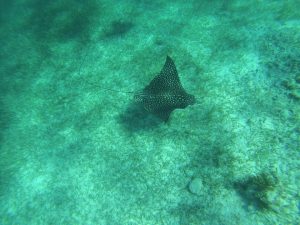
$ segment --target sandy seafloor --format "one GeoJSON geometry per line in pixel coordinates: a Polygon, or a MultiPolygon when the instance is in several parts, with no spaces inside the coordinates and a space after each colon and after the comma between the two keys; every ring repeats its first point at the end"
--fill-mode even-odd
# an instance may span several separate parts
{"type": "Polygon", "coordinates": [[[298,225],[300,220],[300,138],[300,2],[295,0],[277,1],[264,0],[200,1],[101,0],[79,1],[63,0],[57,1],[20,0],[16,1],[1,1],[0,6],[0,194],[0,225],[175,225],[298,225]],[[174,110],[168,123],[163,123],[140,111],[133,101],[133,92],[143,89],[161,69],[167,55],[172,57],[176,65],[182,84],[186,90],[197,98],[197,104],[182,110],[174,110]]]}

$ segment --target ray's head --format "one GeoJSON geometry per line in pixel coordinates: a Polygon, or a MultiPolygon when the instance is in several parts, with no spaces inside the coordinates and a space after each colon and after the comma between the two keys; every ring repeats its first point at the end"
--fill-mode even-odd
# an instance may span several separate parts
{"type": "Polygon", "coordinates": [[[179,108],[183,109],[189,106],[190,105],[194,105],[196,103],[196,99],[194,95],[189,94],[185,93],[184,93],[180,95],[176,95],[172,98],[173,102],[172,100],[173,105],[177,108],[179,108]]]}
{"type": "Polygon", "coordinates": [[[194,95],[188,94],[187,95],[187,104],[190,105],[194,105],[196,103],[196,99],[194,95]]]}

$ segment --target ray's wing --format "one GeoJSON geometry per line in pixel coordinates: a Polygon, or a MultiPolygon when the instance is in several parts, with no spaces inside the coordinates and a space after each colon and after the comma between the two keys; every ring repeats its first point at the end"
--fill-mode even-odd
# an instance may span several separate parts
{"type": "Polygon", "coordinates": [[[183,89],[183,88],[180,82],[176,67],[172,59],[168,56],[167,57],[164,66],[159,74],[151,81],[149,85],[145,87],[144,91],[147,93],[152,94],[158,94],[168,92],[179,91],[180,93],[183,89]]]}
{"type": "Polygon", "coordinates": [[[153,114],[161,119],[165,122],[167,122],[170,116],[170,115],[174,109],[167,109],[169,110],[159,111],[155,111],[151,113],[153,114]]]}

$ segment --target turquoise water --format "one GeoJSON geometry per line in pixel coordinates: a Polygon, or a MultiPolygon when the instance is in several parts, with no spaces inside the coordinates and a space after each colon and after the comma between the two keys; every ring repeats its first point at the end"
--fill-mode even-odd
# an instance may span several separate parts
{"type": "Polygon", "coordinates": [[[19,0],[0,2],[0,113],[0,225],[35,225],[197,225],[254,225],[258,224],[297,225],[300,219],[300,32],[300,2],[295,0],[277,1],[263,0],[201,1],[95,0],[85,1],[57,0],[51,1],[19,0]],[[167,54],[174,60],[182,85],[186,91],[196,97],[197,103],[184,109],[174,110],[166,123],[141,110],[133,99],[133,93],[143,89],[163,67],[167,54]]]}

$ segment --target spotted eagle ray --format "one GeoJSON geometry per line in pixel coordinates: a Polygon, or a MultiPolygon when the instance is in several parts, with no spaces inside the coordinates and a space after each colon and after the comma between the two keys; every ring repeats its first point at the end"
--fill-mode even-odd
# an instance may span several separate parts
{"type": "Polygon", "coordinates": [[[176,67],[172,59],[167,55],[165,63],[162,69],[158,75],[141,91],[135,94],[134,97],[135,101],[139,103],[144,107],[146,111],[160,118],[164,121],[168,121],[171,113],[176,109],[183,109],[190,105],[193,105],[196,101],[194,96],[186,92],[182,86],[178,75],[176,67]]]}
{"type": "Polygon", "coordinates": [[[178,75],[176,67],[172,59],[167,55],[165,63],[162,69],[158,75],[154,77],[152,81],[142,90],[137,92],[124,91],[120,91],[103,87],[101,88],[110,91],[134,94],[134,98],[135,102],[141,104],[148,113],[152,114],[166,122],[167,122],[169,118],[171,113],[176,109],[183,109],[190,105],[195,104],[196,100],[194,96],[186,92],[182,86],[178,75]]]}

